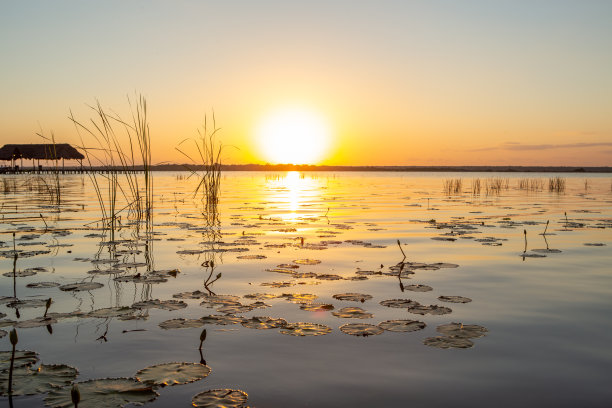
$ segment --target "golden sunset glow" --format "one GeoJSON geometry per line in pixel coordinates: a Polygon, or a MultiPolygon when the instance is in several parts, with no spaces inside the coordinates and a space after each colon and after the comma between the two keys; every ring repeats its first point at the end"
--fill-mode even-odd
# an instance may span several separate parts
{"type": "Polygon", "coordinates": [[[265,161],[272,163],[315,164],[325,157],[330,145],[330,133],[329,126],[320,114],[300,108],[288,108],[273,112],[262,120],[257,129],[256,135],[260,151],[265,161]]]}

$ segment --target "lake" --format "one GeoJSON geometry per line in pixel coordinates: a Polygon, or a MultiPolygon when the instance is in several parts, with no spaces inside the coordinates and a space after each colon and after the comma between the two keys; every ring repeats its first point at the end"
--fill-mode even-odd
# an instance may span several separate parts
{"type": "Polygon", "coordinates": [[[416,406],[421,407],[611,406],[612,392],[610,385],[612,330],[612,186],[610,174],[344,172],[227,172],[222,175],[219,204],[207,207],[200,194],[193,196],[199,180],[185,172],[154,172],[152,217],[140,220],[121,193],[129,189],[120,173],[115,209],[118,213],[113,232],[103,227],[100,203],[108,210],[110,204],[105,175],[97,174],[100,197],[89,175],[2,175],[0,190],[0,332],[2,405],[7,404],[8,364],[12,348],[8,333],[16,325],[18,349],[34,353],[16,353],[14,387],[36,384],[33,395],[11,397],[15,407],[60,406],[70,399],[70,382],[78,381],[84,406],[120,406],[123,401],[144,402],[151,407],[189,406],[194,395],[219,389],[200,398],[211,403],[232,397],[237,406],[270,407],[416,406]],[[105,383],[91,380],[150,376],[156,378],[119,397],[107,388],[109,398],[87,405],[87,390],[105,383]],[[171,385],[179,367],[185,367],[183,384],[171,385]],[[56,181],[61,184],[59,201],[51,192],[56,181]],[[201,333],[207,333],[199,351],[201,333]]]}

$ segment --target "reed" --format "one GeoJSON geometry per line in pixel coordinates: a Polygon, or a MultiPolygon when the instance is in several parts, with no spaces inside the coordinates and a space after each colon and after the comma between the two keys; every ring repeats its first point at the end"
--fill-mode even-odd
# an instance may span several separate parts
{"type": "Polygon", "coordinates": [[[548,188],[550,192],[555,192],[560,193],[565,191],[566,185],[566,181],[564,178],[560,177],[552,177],[554,178],[549,178],[548,188]]]}
{"type": "Polygon", "coordinates": [[[191,173],[189,177],[194,176],[199,180],[193,194],[194,197],[201,193],[205,206],[206,212],[216,214],[220,191],[221,173],[221,153],[224,146],[216,141],[216,134],[221,129],[217,127],[215,117],[213,112],[212,119],[212,129],[209,125],[207,116],[205,116],[202,128],[197,130],[198,134],[198,139],[191,138],[183,139],[175,149],[191,161],[193,166],[187,165],[186,167],[191,173]],[[186,142],[190,142],[194,145],[198,155],[194,158],[179,147],[186,142]]]}
{"type": "Polygon", "coordinates": [[[520,190],[531,191],[535,192],[544,190],[544,180],[536,178],[523,178],[518,181],[518,189],[520,190]]]}
{"type": "Polygon", "coordinates": [[[472,195],[480,195],[482,187],[480,178],[477,178],[472,180],[471,185],[472,195]]]}
{"type": "Polygon", "coordinates": [[[457,178],[455,179],[446,179],[444,182],[443,186],[443,190],[447,195],[456,194],[460,194],[462,190],[462,180],[461,178],[457,178]]]}
{"type": "Polygon", "coordinates": [[[69,118],[73,123],[81,140],[81,148],[84,152],[89,169],[87,173],[93,185],[101,211],[103,225],[111,231],[111,240],[114,239],[114,231],[117,226],[119,214],[124,211],[139,222],[145,219],[148,224],[152,222],[153,194],[153,178],[151,172],[152,161],[151,150],[151,139],[147,116],[147,105],[145,99],[141,94],[134,105],[128,96],[131,115],[131,122],[125,121],[118,115],[108,113],[99,102],[89,107],[95,114],[85,123],[77,120],[71,111],[69,118]],[[94,146],[86,145],[84,135],[93,140],[94,146]],[[124,175],[125,189],[120,181],[120,174],[124,175]],[[124,200],[124,206],[120,206],[121,196],[124,200]],[[101,167],[103,171],[99,172],[94,167],[101,167]],[[142,172],[142,181],[139,176],[142,172]]]}

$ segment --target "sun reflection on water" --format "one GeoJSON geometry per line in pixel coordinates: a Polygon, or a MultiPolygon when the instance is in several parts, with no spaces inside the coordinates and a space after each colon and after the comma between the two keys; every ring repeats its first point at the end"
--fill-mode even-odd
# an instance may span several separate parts
{"type": "Polygon", "coordinates": [[[273,216],[287,222],[297,222],[303,219],[317,216],[321,209],[315,204],[321,201],[321,182],[316,178],[307,175],[298,171],[289,171],[284,175],[277,178],[268,178],[268,184],[275,193],[272,198],[277,202],[279,213],[273,216]]]}

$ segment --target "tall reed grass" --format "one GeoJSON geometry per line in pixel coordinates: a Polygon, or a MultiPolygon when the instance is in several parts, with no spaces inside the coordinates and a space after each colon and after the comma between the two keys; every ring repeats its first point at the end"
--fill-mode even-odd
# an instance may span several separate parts
{"type": "Polygon", "coordinates": [[[456,194],[461,194],[462,190],[462,180],[461,178],[457,178],[455,179],[448,179],[444,180],[443,189],[443,190],[447,195],[456,194]]]}
{"type": "Polygon", "coordinates": [[[548,188],[550,192],[558,192],[556,193],[564,192],[566,187],[566,181],[564,178],[560,177],[556,176],[558,177],[549,178],[548,188]]]}

